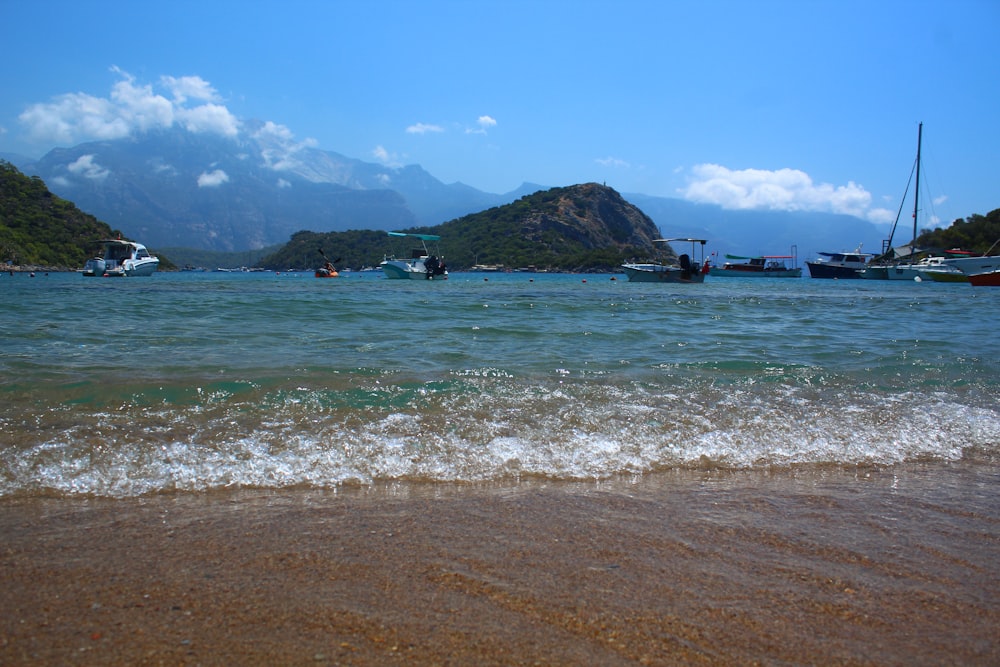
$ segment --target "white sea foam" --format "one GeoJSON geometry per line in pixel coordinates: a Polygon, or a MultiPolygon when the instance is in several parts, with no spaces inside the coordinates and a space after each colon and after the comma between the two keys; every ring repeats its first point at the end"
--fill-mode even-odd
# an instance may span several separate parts
{"type": "Polygon", "coordinates": [[[1000,442],[1000,412],[995,408],[958,404],[951,395],[910,393],[876,396],[866,392],[816,394],[811,387],[769,387],[721,391],[700,385],[696,391],[655,392],[649,386],[619,387],[591,383],[524,386],[504,380],[483,380],[476,376],[475,382],[491,382],[491,391],[439,392],[421,388],[402,409],[375,413],[322,409],[323,398],[306,391],[299,399],[272,403],[266,420],[245,419],[249,404],[231,404],[205,412],[204,405],[162,414],[171,423],[150,440],[147,434],[132,437],[105,414],[90,427],[78,423],[46,441],[8,453],[1,468],[0,494],[36,492],[130,496],[165,490],[195,491],[236,486],[275,488],[303,485],[325,488],[397,480],[438,481],[475,481],[538,477],[590,480],[670,468],[708,465],[739,468],[817,464],[890,464],[919,459],[958,460],[969,447],[995,450],[1000,442]]]}

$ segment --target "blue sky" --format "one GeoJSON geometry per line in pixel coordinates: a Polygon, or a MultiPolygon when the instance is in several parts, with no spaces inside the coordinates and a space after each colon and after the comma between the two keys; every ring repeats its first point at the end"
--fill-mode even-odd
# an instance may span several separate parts
{"type": "Polygon", "coordinates": [[[916,152],[917,124],[924,123],[921,227],[1000,208],[1000,63],[994,43],[1000,27],[1000,0],[845,0],[545,1],[337,1],[176,0],[169,2],[4,0],[0,35],[8,60],[0,75],[0,150],[38,157],[53,148],[177,123],[202,132],[239,133],[247,119],[269,121],[274,135],[291,144],[307,145],[390,166],[418,164],[445,183],[458,181],[488,192],[505,193],[525,182],[557,187],[596,180],[617,190],[721,204],[728,208],[794,209],[849,213],[877,222],[892,222],[900,205],[916,152]]]}

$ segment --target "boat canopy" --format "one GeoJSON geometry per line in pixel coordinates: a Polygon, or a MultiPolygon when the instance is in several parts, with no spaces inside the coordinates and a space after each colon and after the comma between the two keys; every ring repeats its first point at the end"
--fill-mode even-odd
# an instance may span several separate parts
{"type": "Polygon", "coordinates": [[[796,256],[790,255],[774,255],[752,256],[754,257],[732,255],[727,253],[725,256],[726,259],[745,260],[758,259],[792,259],[796,256]]]}
{"type": "Polygon", "coordinates": [[[440,240],[440,236],[436,235],[422,234],[412,233],[392,232],[388,232],[388,236],[399,237],[407,237],[416,238],[420,239],[424,241],[436,241],[440,240]]]}
{"type": "Polygon", "coordinates": [[[672,238],[668,239],[664,238],[658,239],[653,239],[653,243],[660,243],[683,242],[699,243],[704,244],[708,243],[706,239],[686,238],[672,238]]]}

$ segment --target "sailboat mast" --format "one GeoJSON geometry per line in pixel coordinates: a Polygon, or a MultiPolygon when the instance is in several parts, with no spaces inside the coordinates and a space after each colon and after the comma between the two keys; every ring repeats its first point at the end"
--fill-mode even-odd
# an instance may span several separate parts
{"type": "Polygon", "coordinates": [[[918,126],[918,141],[916,161],[915,193],[914,200],[913,223],[913,235],[911,243],[911,256],[916,252],[917,224],[918,206],[920,187],[919,181],[920,177],[921,146],[922,142],[922,121],[918,126]]]}

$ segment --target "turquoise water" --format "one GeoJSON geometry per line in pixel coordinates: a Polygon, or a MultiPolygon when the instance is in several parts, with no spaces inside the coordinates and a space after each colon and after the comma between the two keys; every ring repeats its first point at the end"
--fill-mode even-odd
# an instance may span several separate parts
{"type": "Polygon", "coordinates": [[[530,477],[590,480],[683,467],[750,468],[962,459],[972,453],[995,457],[1000,448],[1000,290],[959,284],[710,278],[702,285],[630,284],[622,275],[455,274],[447,281],[390,281],[369,272],[320,281],[305,273],[159,273],[149,278],[110,280],[68,274],[0,276],[0,495],[76,494],[126,496],[174,489],[198,491],[231,486],[331,488],[388,481],[503,481],[530,477]]]}

